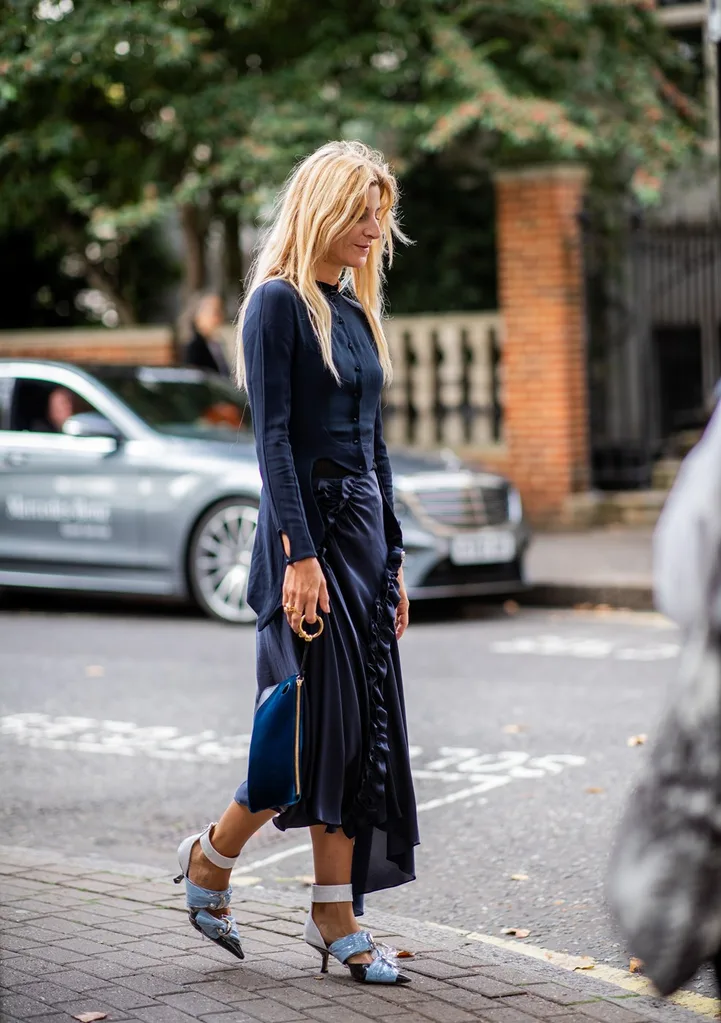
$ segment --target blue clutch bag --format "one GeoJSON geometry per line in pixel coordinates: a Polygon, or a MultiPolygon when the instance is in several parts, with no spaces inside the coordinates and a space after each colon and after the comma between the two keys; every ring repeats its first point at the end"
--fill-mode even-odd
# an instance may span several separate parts
{"type": "Polygon", "coordinates": [[[303,690],[305,666],[311,641],[322,634],[324,622],[318,617],[319,627],[317,632],[309,635],[303,628],[304,618],[301,619],[300,634],[306,643],[298,673],[265,690],[254,715],[249,754],[247,788],[249,809],[253,813],[269,809],[280,809],[297,803],[301,797],[301,757],[303,741],[303,690]]]}

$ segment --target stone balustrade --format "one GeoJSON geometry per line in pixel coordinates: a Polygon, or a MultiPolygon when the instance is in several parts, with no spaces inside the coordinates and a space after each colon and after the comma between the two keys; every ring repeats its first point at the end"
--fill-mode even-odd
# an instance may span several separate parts
{"type": "Polygon", "coordinates": [[[387,319],[385,327],[394,367],[394,378],[384,397],[385,436],[389,443],[406,444],[427,448],[442,446],[461,447],[493,445],[502,440],[501,354],[503,339],[503,324],[500,314],[469,312],[407,315],[387,319]]]}
{"type": "MultiPolygon", "coordinates": [[[[501,316],[496,313],[466,313],[413,314],[389,318],[384,325],[394,365],[394,380],[383,396],[385,431],[388,442],[425,448],[448,446],[460,449],[491,447],[502,439],[502,409],[500,360],[503,332],[501,316]]],[[[164,364],[175,361],[179,351],[169,327],[141,327],[127,328],[81,328],[65,330],[0,331],[0,356],[51,359],[82,363],[111,362],[164,364]]],[[[234,359],[234,329],[229,324],[220,332],[230,362],[234,359]]]]}

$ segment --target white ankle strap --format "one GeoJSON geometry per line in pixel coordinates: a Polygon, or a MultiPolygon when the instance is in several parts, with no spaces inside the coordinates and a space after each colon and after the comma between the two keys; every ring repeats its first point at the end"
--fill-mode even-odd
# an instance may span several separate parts
{"type": "Polygon", "coordinates": [[[199,841],[201,849],[205,857],[214,865],[222,869],[232,869],[239,856],[231,857],[227,857],[219,853],[212,845],[210,839],[210,832],[215,827],[217,822],[213,822],[200,834],[199,841]]]}
{"type": "Polygon", "coordinates": [[[353,892],[351,884],[331,885],[324,886],[313,884],[311,894],[311,901],[314,903],[340,903],[353,901],[353,892]]]}

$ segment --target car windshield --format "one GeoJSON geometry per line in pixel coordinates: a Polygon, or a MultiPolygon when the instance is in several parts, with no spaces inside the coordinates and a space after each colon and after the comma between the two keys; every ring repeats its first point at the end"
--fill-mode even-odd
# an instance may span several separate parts
{"type": "Polygon", "coordinates": [[[126,370],[120,372],[111,368],[94,371],[97,377],[151,427],[164,434],[181,437],[231,441],[252,438],[250,411],[246,396],[223,378],[200,370],[169,367],[142,367],[130,372],[126,370]]]}

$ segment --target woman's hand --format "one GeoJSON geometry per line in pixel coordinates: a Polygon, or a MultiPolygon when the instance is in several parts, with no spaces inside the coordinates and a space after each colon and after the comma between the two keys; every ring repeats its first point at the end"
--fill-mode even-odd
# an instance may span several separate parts
{"type": "MultiPolygon", "coordinates": [[[[306,624],[312,625],[316,622],[318,604],[325,613],[330,613],[330,606],[326,581],[317,557],[310,557],[288,565],[285,572],[282,595],[283,606],[287,620],[295,632],[300,632],[301,616],[305,615],[306,624]],[[291,611],[284,609],[289,605],[297,610],[291,611]]],[[[289,541],[283,533],[283,541],[286,555],[289,555],[289,541]]]]}
{"type": "Polygon", "coordinates": [[[403,570],[402,565],[398,572],[398,578],[400,590],[400,600],[396,609],[395,622],[395,632],[397,640],[401,638],[409,624],[409,601],[403,578],[403,570]]]}

